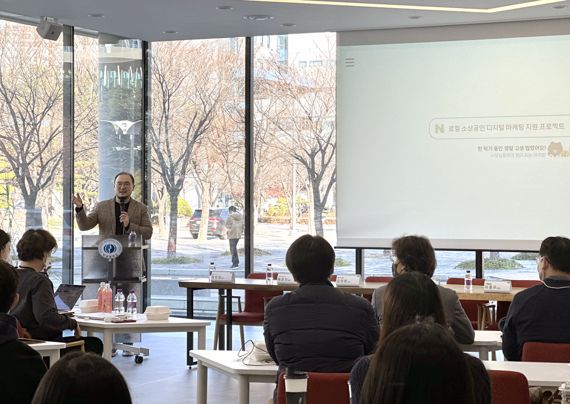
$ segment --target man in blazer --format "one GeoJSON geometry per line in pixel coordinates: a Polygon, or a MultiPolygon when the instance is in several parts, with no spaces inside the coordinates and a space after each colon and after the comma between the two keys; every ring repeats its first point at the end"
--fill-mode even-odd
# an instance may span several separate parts
{"type": "Polygon", "coordinates": [[[86,214],[82,200],[78,193],[73,198],[73,202],[76,207],[76,218],[79,229],[83,231],[91,229],[99,224],[99,232],[100,236],[127,234],[133,231],[138,235],[142,235],[143,239],[150,239],[152,235],[153,231],[147,207],[143,204],[131,198],[135,185],[134,178],[132,174],[125,172],[120,172],[114,178],[115,197],[111,199],[99,202],[93,210],[88,214],[86,214]]]}

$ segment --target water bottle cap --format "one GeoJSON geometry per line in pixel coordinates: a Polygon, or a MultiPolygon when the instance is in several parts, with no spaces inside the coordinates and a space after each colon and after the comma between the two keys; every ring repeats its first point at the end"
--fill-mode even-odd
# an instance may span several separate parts
{"type": "Polygon", "coordinates": [[[210,262],[210,265],[214,265],[214,262],[210,262]]]}
{"type": "Polygon", "coordinates": [[[273,264],[268,264],[268,267],[271,267],[272,265],[273,264]]]}
{"type": "Polygon", "coordinates": [[[135,291],[136,290],[132,289],[131,288],[130,293],[134,293],[135,291]]]}
{"type": "Polygon", "coordinates": [[[117,292],[122,292],[122,288],[117,288],[117,292]]]}

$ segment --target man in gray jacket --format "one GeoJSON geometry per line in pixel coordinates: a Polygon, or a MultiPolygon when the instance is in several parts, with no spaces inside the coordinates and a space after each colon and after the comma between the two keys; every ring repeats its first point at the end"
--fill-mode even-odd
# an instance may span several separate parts
{"type": "Polygon", "coordinates": [[[239,266],[239,260],[237,248],[237,245],[242,235],[243,231],[243,216],[238,212],[236,206],[230,206],[228,210],[230,214],[226,222],[227,233],[227,237],[229,241],[230,250],[232,258],[232,269],[237,269],[239,266]]]}
{"type": "MultiPolygon", "coordinates": [[[[423,273],[431,278],[436,268],[436,261],[435,254],[430,242],[427,238],[418,236],[405,236],[393,241],[392,248],[394,256],[392,258],[393,262],[392,271],[395,276],[408,271],[415,271],[423,273]]],[[[438,286],[439,291],[448,324],[453,333],[457,342],[461,344],[472,344],[474,341],[474,331],[471,323],[461,305],[457,294],[454,290],[440,286],[438,286]]],[[[383,286],[376,289],[372,297],[372,305],[381,324],[383,315],[383,299],[386,286],[383,286]]]]}

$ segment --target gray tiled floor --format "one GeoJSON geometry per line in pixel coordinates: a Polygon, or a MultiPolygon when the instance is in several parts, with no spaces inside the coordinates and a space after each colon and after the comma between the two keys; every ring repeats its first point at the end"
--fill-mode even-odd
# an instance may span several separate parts
{"type": "MultiPolygon", "coordinates": [[[[122,357],[120,353],[113,359],[113,363],[126,378],[135,404],[176,403],[196,403],[196,396],[197,374],[195,366],[190,369],[186,366],[184,354],[186,343],[186,333],[158,333],[156,334],[143,334],[141,345],[150,349],[150,356],[146,357],[141,365],[135,364],[133,357],[122,357]]],[[[238,386],[235,380],[220,373],[210,370],[208,388],[208,403],[236,403],[238,386]]],[[[265,404],[272,395],[273,384],[251,384],[250,393],[250,402],[256,404],[265,404]]],[[[246,327],[246,339],[263,340],[262,327],[246,327]]],[[[213,327],[209,326],[207,334],[207,348],[212,349],[213,327]]],[[[239,349],[239,335],[238,328],[234,326],[234,349],[239,349]]]]}

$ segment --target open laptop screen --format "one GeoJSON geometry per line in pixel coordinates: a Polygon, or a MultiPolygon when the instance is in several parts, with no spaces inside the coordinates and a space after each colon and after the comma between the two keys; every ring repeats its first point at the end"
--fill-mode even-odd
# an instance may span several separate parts
{"type": "Polygon", "coordinates": [[[85,287],[84,285],[61,284],[58,288],[55,293],[55,300],[58,311],[62,312],[71,311],[79,299],[85,287]]]}

